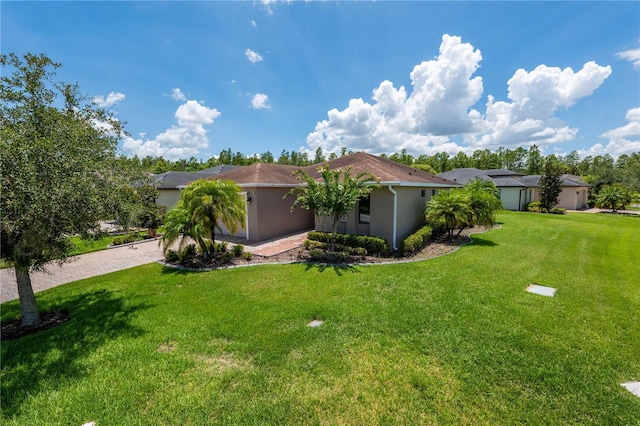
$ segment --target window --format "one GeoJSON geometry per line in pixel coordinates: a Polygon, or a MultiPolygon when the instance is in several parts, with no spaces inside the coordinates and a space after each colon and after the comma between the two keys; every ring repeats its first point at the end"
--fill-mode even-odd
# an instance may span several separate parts
{"type": "Polygon", "coordinates": [[[422,189],[424,190],[421,190],[421,197],[424,198],[425,198],[426,194],[426,190],[422,189]]]}
{"type": "Polygon", "coordinates": [[[359,222],[362,223],[370,223],[370,196],[368,196],[365,198],[360,199],[359,204],[359,222]]]}

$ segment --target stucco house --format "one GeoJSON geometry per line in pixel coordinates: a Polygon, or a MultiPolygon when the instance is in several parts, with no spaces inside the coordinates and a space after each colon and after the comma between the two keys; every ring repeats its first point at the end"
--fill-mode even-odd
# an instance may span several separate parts
{"type": "MultiPolygon", "coordinates": [[[[377,236],[385,239],[392,251],[397,250],[404,239],[425,223],[424,214],[425,203],[440,190],[446,190],[460,185],[451,181],[381,157],[360,152],[325,162],[332,169],[342,169],[351,168],[351,175],[354,176],[361,172],[367,172],[379,178],[379,186],[373,190],[368,198],[360,201],[352,212],[341,221],[338,231],[342,233],[377,236]]],[[[330,231],[331,221],[319,219],[315,225],[316,230],[330,231]]],[[[318,168],[322,165],[316,165],[305,168],[310,175],[319,177],[318,168]]]]}
{"type": "Polygon", "coordinates": [[[195,172],[170,171],[158,174],[151,175],[155,185],[159,192],[159,196],[156,200],[157,205],[165,207],[167,210],[175,206],[181,196],[181,189],[196,180],[204,178],[210,178],[224,172],[235,169],[243,166],[221,165],[195,172]]]}
{"type": "MultiPolygon", "coordinates": [[[[493,182],[500,191],[503,207],[508,210],[520,211],[526,208],[527,203],[539,200],[539,186],[541,175],[526,175],[522,173],[502,169],[482,170],[474,168],[461,168],[438,174],[438,176],[464,185],[468,182],[477,179],[493,182]]],[[[563,188],[559,198],[559,203],[557,207],[575,210],[586,208],[589,188],[588,184],[563,176],[562,181],[563,188]]]]}

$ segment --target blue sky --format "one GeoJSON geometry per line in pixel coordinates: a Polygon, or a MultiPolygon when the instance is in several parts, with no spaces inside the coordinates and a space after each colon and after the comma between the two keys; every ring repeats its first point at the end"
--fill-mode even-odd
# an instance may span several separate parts
{"type": "Polygon", "coordinates": [[[64,81],[77,82],[82,90],[124,122],[130,135],[120,145],[127,154],[206,159],[227,148],[249,155],[271,151],[277,159],[281,150],[339,152],[341,147],[378,154],[405,150],[414,155],[489,149],[539,146],[545,154],[579,151],[581,156],[640,152],[640,2],[213,2],[0,2],[2,53],[43,53],[63,65],[58,74],[64,81]]]}

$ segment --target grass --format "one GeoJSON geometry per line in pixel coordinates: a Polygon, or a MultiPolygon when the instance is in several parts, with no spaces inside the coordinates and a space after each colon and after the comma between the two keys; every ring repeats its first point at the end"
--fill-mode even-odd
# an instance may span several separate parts
{"type": "MultiPolygon", "coordinates": [[[[635,218],[587,214],[548,215],[506,212],[500,216],[503,227],[474,237],[475,243],[446,256],[417,263],[362,267],[327,267],[304,265],[263,266],[198,273],[176,271],[152,264],[62,286],[37,295],[41,310],[67,309],[73,319],[61,327],[1,344],[2,424],[81,424],[93,420],[99,425],[181,424],[640,424],[640,399],[619,386],[623,381],[640,380],[640,264],[637,257],[640,228],[635,218]],[[559,288],[554,299],[530,294],[523,290],[531,282],[559,288]],[[326,322],[314,329],[305,325],[316,318],[326,322]]],[[[2,304],[3,321],[20,315],[16,301],[2,304]]]]}

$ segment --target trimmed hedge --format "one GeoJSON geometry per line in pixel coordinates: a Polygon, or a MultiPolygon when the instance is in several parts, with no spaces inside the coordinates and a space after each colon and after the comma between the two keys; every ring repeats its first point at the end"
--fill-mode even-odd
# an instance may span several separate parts
{"type": "Polygon", "coordinates": [[[405,255],[410,255],[416,253],[426,246],[427,246],[430,240],[433,233],[433,229],[429,225],[425,225],[419,229],[419,230],[412,234],[403,241],[403,251],[405,255]]]}
{"type": "MultiPolygon", "coordinates": [[[[334,251],[337,252],[344,252],[352,256],[366,256],[368,253],[366,249],[362,247],[351,247],[340,244],[335,244],[334,251]]],[[[303,242],[303,247],[308,250],[312,251],[317,250],[321,250],[326,251],[328,247],[329,243],[318,241],[308,240],[308,239],[303,242]]]]}
{"type": "MultiPolygon", "coordinates": [[[[364,248],[369,255],[380,255],[387,254],[389,250],[386,240],[382,238],[378,237],[347,234],[336,234],[336,244],[348,247],[357,248],[364,248]]],[[[331,237],[331,233],[314,231],[308,232],[308,240],[317,241],[326,243],[330,242],[331,237]]]]}
{"type": "Polygon", "coordinates": [[[541,207],[541,203],[537,201],[535,202],[531,202],[527,204],[527,210],[531,212],[544,213],[559,214],[563,214],[567,213],[565,208],[560,208],[554,207],[548,210],[541,207]]]}

